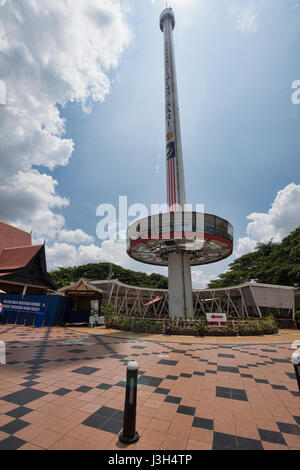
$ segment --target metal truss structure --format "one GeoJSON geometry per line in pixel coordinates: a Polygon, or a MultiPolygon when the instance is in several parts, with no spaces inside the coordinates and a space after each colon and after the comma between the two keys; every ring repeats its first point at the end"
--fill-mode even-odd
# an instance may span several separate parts
{"type": "MultiPolygon", "coordinates": [[[[294,318],[295,314],[295,288],[289,286],[285,286],[250,283],[225,288],[211,289],[193,290],[193,302],[195,317],[210,312],[223,312],[227,314],[242,318],[252,316],[260,317],[266,314],[271,313],[284,316],[288,318],[294,318]]],[[[108,280],[106,281],[91,281],[91,283],[105,292],[103,299],[103,304],[112,304],[114,307],[115,314],[119,314],[130,315],[136,317],[141,317],[164,318],[169,317],[169,299],[168,290],[129,286],[117,280],[108,280]]]]}

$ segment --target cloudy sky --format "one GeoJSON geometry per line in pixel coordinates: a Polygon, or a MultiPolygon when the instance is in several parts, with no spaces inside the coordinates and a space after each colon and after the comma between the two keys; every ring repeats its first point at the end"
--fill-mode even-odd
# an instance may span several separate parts
{"type": "MultiPolygon", "coordinates": [[[[166,201],[164,145],[163,37],[158,26],[158,17],[166,2],[159,0],[0,0],[0,219],[33,232],[34,243],[46,240],[48,268],[104,261],[110,261],[135,270],[167,272],[132,261],[126,254],[124,240],[100,240],[95,232],[100,217],[96,215],[97,207],[104,202],[118,206],[119,196],[128,196],[128,203],[158,204],[166,201]]],[[[254,249],[257,242],[281,239],[300,224],[300,55],[300,2],[295,0],[174,0],[169,2],[176,14],[175,42],[187,196],[188,202],[194,205],[204,203],[206,211],[227,218],[235,228],[235,252],[228,260],[211,265],[193,269],[194,287],[203,287],[225,269],[235,257],[254,249]]]]}

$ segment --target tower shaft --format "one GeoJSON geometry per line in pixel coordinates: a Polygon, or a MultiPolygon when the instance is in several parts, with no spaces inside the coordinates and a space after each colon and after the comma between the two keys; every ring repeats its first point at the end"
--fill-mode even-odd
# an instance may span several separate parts
{"type": "Polygon", "coordinates": [[[170,207],[176,204],[182,205],[182,210],[186,201],[182,149],[180,122],[177,84],[175,60],[173,37],[173,31],[171,18],[167,17],[163,22],[164,44],[165,83],[165,117],[166,139],[166,153],[167,175],[167,202],[170,207]]]}
{"type": "MultiPolygon", "coordinates": [[[[164,36],[164,55],[165,77],[165,115],[166,137],[166,163],[167,185],[167,201],[170,211],[183,211],[186,200],[182,148],[180,122],[177,84],[175,60],[173,36],[173,30],[175,26],[175,18],[171,8],[166,8],[162,13],[160,20],[160,26],[164,36]]],[[[175,250],[168,255],[169,304],[169,314],[173,317],[193,318],[192,282],[191,278],[190,255],[175,250]]]]}

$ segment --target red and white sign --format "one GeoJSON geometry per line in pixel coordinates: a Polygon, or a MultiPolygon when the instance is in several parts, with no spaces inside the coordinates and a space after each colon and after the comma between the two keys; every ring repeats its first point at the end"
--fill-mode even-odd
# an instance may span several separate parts
{"type": "Polygon", "coordinates": [[[227,318],[226,313],[206,313],[207,325],[213,327],[218,327],[227,326],[227,318]]]}
{"type": "Polygon", "coordinates": [[[143,305],[146,306],[147,306],[159,301],[160,300],[164,298],[162,297],[158,296],[156,297],[152,300],[149,302],[143,305]]]}

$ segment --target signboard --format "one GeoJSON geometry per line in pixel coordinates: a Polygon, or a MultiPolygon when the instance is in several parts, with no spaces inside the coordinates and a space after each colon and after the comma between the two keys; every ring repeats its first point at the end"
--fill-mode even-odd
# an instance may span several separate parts
{"type": "Polygon", "coordinates": [[[206,313],[207,325],[211,327],[223,327],[227,326],[227,318],[226,313],[206,313]]]}
{"type": "Polygon", "coordinates": [[[18,300],[4,299],[3,299],[2,303],[3,309],[4,311],[9,310],[14,310],[33,313],[38,313],[44,310],[45,310],[46,303],[44,302],[35,302],[18,300]]]}

